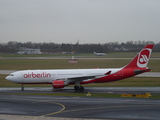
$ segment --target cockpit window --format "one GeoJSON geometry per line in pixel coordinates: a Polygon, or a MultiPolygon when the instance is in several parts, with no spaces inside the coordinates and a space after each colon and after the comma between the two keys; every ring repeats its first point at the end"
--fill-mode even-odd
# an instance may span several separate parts
{"type": "Polygon", "coordinates": [[[14,74],[10,74],[9,76],[14,76],[14,74]]]}

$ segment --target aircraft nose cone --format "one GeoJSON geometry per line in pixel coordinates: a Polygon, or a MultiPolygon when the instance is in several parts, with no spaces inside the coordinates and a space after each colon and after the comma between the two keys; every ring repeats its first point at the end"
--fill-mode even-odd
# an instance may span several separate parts
{"type": "Polygon", "coordinates": [[[14,82],[14,78],[11,76],[7,76],[5,79],[9,81],[14,82]]]}
{"type": "Polygon", "coordinates": [[[4,79],[9,80],[9,76],[8,76],[4,79]]]}
{"type": "Polygon", "coordinates": [[[11,77],[9,76],[8,75],[5,79],[9,81],[12,81],[11,77]]]}
{"type": "Polygon", "coordinates": [[[7,75],[5,79],[11,82],[15,82],[15,83],[19,82],[19,81],[18,77],[14,74],[10,74],[8,77],[7,75]]]}

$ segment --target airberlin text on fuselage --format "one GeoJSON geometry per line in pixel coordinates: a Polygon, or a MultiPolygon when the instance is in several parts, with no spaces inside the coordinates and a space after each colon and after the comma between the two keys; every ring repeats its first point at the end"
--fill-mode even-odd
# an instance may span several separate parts
{"type": "Polygon", "coordinates": [[[23,77],[26,78],[50,78],[51,76],[51,74],[49,73],[44,72],[42,73],[36,73],[32,72],[32,73],[23,74],[23,77]]]}

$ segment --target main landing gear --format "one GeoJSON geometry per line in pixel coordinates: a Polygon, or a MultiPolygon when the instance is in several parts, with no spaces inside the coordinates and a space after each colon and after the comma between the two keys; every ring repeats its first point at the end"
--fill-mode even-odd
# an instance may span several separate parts
{"type": "Polygon", "coordinates": [[[84,91],[84,87],[82,86],[74,86],[75,91],[84,91]]]}
{"type": "Polygon", "coordinates": [[[24,89],[24,87],[22,83],[21,85],[21,91],[25,90],[24,89]]]}
{"type": "Polygon", "coordinates": [[[79,85],[81,84],[79,82],[75,82],[75,86],[74,87],[75,91],[84,91],[84,87],[79,85]]]}

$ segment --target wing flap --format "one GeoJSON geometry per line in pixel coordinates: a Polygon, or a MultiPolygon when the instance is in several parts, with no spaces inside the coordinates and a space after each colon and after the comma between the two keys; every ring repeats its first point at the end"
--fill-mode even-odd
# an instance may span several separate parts
{"type": "Polygon", "coordinates": [[[68,80],[75,80],[78,81],[76,80],[80,81],[88,79],[93,79],[97,77],[95,76],[84,76],[80,77],[68,78],[68,80]]]}

